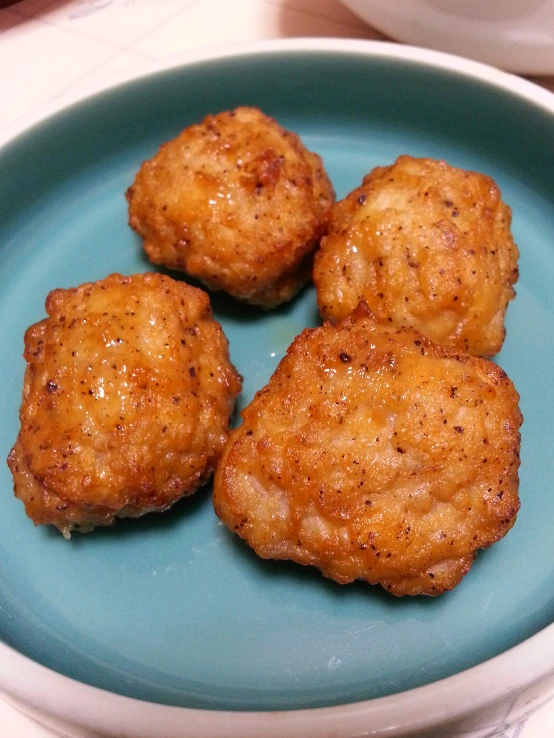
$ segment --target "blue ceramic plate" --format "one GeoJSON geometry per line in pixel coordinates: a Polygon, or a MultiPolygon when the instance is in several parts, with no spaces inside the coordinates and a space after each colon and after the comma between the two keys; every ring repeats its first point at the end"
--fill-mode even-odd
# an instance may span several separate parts
{"type": "MultiPolygon", "coordinates": [[[[242,105],[255,105],[301,136],[307,147],[321,154],[339,197],[356,187],[365,173],[404,154],[442,158],[454,165],[490,173],[513,209],[513,233],[521,251],[521,276],[507,316],[507,340],[498,360],[519,389],[524,419],[521,476],[521,513],[508,537],[481,555],[458,589],[437,599],[391,597],[376,587],[359,584],[342,587],[298,565],[263,561],[216,521],[207,487],[162,515],[151,515],[66,541],[55,529],[35,528],[14,496],[7,466],[0,467],[0,634],[7,645],[64,675],[117,693],[164,704],[215,709],[268,710],[335,705],[388,695],[439,680],[493,657],[541,630],[554,620],[554,517],[552,432],[554,339],[554,142],[552,114],[518,95],[462,74],[392,58],[329,53],[313,50],[233,56],[160,72],[98,94],[48,119],[0,150],[0,391],[1,401],[0,454],[6,457],[16,437],[24,364],[21,357],[25,327],[44,317],[44,300],[49,290],[95,280],[115,271],[127,274],[152,269],[128,224],[124,194],[142,160],[153,155],[160,144],[205,115],[242,105]]],[[[306,326],[318,324],[314,290],[309,287],[294,302],[268,315],[214,294],[213,307],[230,340],[232,359],[245,378],[242,407],[267,380],[293,338],[306,326]]]]}

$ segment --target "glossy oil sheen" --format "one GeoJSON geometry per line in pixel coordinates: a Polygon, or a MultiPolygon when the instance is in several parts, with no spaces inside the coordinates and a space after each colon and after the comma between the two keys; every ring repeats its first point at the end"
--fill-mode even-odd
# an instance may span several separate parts
{"type": "MultiPolygon", "coordinates": [[[[57,531],[34,527],[13,495],[8,468],[0,466],[0,632],[4,641],[35,660],[78,680],[126,695],[167,704],[217,709],[281,709],[330,705],[387,695],[445,678],[502,652],[548,625],[554,617],[554,517],[552,432],[554,336],[554,199],[552,118],[515,97],[456,75],[398,61],[315,53],[261,56],[207,63],[156,75],[96,97],[42,124],[0,152],[0,385],[1,400],[0,455],[5,458],[16,436],[24,363],[21,357],[25,327],[43,317],[47,291],[98,279],[116,270],[126,274],[150,269],[137,238],[127,226],[124,193],[141,161],[155,152],[159,144],[202,116],[242,104],[255,104],[301,135],[308,147],[322,155],[339,197],[349,192],[374,165],[391,163],[399,154],[444,158],[454,165],[481,170],[495,177],[514,212],[513,231],[522,255],[518,294],[508,311],[506,343],[498,360],[519,389],[524,417],[521,480],[522,508],[515,527],[505,539],[481,555],[458,589],[438,599],[394,598],[376,587],[358,584],[342,587],[299,565],[263,561],[216,521],[207,488],[163,515],[153,515],[65,541],[57,531]]],[[[306,326],[319,323],[311,287],[290,305],[267,314],[214,295],[213,307],[230,340],[232,358],[245,379],[242,405],[265,383],[293,337],[306,326]]]]}

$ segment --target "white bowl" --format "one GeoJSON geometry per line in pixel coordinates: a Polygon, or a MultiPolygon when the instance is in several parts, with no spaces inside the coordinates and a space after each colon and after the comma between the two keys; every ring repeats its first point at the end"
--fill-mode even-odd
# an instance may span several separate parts
{"type": "Polygon", "coordinates": [[[523,74],[549,75],[554,73],[554,0],[409,0],[394,1],[386,0],[341,0],[345,5],[362,19],[382,32],[397,40],[464,56],[511,71],[523,74]]]}

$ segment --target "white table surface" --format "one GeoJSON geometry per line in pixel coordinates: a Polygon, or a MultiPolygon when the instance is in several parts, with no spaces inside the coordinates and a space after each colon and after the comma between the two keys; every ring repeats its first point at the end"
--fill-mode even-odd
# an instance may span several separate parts
{"type": "MultiPolygon", "coordinates": [[[[342,6],[338,0],[23,0],[0,11],[0,131],[15,123],[24,116],[35,112],[59,96],[139,64],[165,59],[184,51],[228,43],[287,37],[323,36],[383,39],[382,34],[366,25],[342,6]]],[[[54,734],[26,718],[0,699],[0,737],[5,738],[51,738],[54,734]]],[[[554,703],[549,703],[521,725],[504,734],[504,738],[550,738],[554,736],[554,703]]],[[[554,76],[533,79],[554,92],[554,76]]]]}

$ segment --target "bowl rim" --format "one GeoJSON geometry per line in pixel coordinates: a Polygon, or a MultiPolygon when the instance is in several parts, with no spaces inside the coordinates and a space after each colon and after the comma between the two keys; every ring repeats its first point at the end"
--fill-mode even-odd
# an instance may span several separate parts
{"type": "MultiPolygon", "coordinates": [[[[517,693],[554,673],[554,622],[523,642],[487,661],[439,681],[403,692],[375,699],[329,707],[272,712],[207,710],[152,703],[106,691],[72,679],[36,662],[0,641],[0,689],[8,696],[41,712],[102,733],[143,738],[182,738],[184,729],[188,737],[219,738],[225,734],[243,738],[292,738],[307,734],[343,738],[353,735],[393,736],[467,715],[517,693]]],[[[554,94],[528,81],[481,63],[441,52],[379,41],[325,38],[296,38],[208,48],[173,56],[160,62],[148,62],[126,71],[104,77],[41,106],[0,130],[0,148],[52,116],[101,93],[149,76],[206,62],[257,55],[332,54],[408,62],[454,73],[489,85],[497,90],[516,96],[551,114],[554,124],[554,94]]]]}
{"type": "Polygon", "coordinates": [[[544,28],[532,16],[515,19],[494,18],[486,19],[472,13],[458,15],[447,5],[414,0],[395,5],[382,0],[339,0],[356,16],[386,36],[408,43],[470,56],[485,63],[496,65],[515,73],[534,75],[550,75],[554,73],[554,38],[548,26],[544,28]],[[412,18],[418,16],[418,23],[413,23],[412,18]]]}

